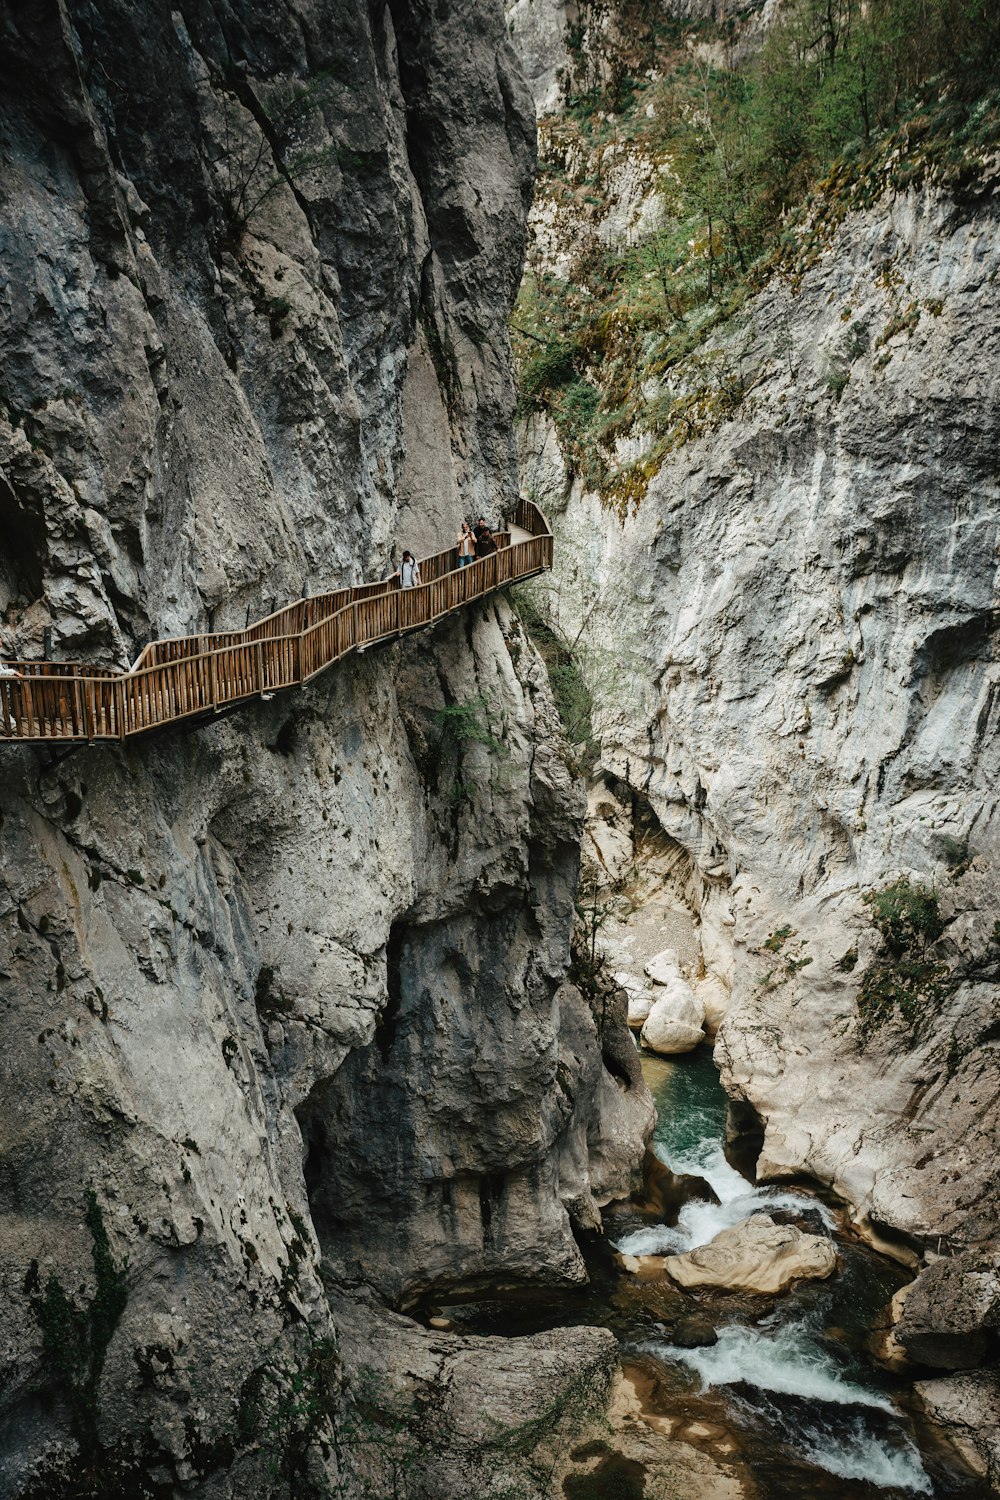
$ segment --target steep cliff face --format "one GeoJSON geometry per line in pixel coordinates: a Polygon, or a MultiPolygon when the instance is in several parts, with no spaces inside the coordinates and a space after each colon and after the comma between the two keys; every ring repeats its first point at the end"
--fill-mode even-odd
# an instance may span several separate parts
{"type": "Polygon", "coordinates": [[[849,216],[796,285],[777,276],[719,351],[742,367],[748,392],[737,413],[669,456],[640,508],[622,524],[563,474],[553,432],[540,420],[525,431],[526,480],[559,516],[560,557],[549,604],[571,637],[582,624],[599,705],[603,760],[650,800],[665,830],[688,851],[712,888],[709,960],[733,981],[733,1003],[718,1044],[727,1088],[754,1103],[768,1126],[759,1170],[773,1177],[805,1170],[836,1188],[865,1215],[924,1240],[976,1241],[991,1234],[995,1204],[996,860],[996,578],[999,510],[992,455],[996,446],[996,218],[990,206],[965,207],[932,192],[885,196],[872,210],[849,216]],[[857,1007],[859,979],[878,958],[879,940],[861,893],[902,876],[935,885],[945,929],[931,956],[949,967],[946,983],[921,995],[909,1030],[899,1009],[869,1037],[857,1007]],[[619,665],[600,667],[599,638],[619,665]]]}
{"type": "Polygon", "coordinates": [[[1,597],[16,645],[27,650],[50,624],[56,643],[120,659],[138,637],[240,619],[276,598],[381,564],[400,525],[451,529],[459,504],[495,509],[510,495],[510,385],[502,321],[519,273],[533,153],[530,109],[492,6],[433,22],[419,6],[201,7],[66,6],[41,0],[4,15],[4,262],[8,276],[3,324],[5,519],[14,538],[1,597]],[[406,45],[402,73],[397,58],[397,27],[406,45]]]}
{"type": "MultiPolygon", "coordinates": [[[[7,1019],[0,1264],[5,1316],[0,1406],[0,1490],[51,1496],[101,1480],[103,1493],[241,1495],[350,1464],[335,1329],[322,1278],[370,1282],[392,1301],[486,1277],[580,1278],[572,1225],[594,1222],[595,1202],[624,1189],[648,1121],[648,1096],[609,1075],[591,1011],[565,980],[581,812],[536,657],[502,601],[404,644],[358,658],[294,696],[195,732],[64,754],[6,747],[3,773],[0,980],[7,1019]]],[[[513,492],[506,318],[518,275],[534,145],[529,106],[495,5],[124,6],[37,2],[3,14],[3,296],[0,300],[0,589],[5,651],[124,662],[143,637],[235,623],[307,588],[371,576],[396,543],[428,550],[450,539],[462,511],[500,508],[513,492]]]]}

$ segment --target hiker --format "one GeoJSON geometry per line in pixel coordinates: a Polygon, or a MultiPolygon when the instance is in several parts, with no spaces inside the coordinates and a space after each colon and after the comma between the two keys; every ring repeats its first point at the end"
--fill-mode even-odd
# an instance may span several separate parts
{"type": "Polygon", "coordinates": [[[482,515],[474,529],[476,558],[481,558],[497,551],[497,546],[491,531],[482,515]]]}
{"type": "Polygon", "coordinates": [[[476,550],[476,539],[468,522],[464,521],[461,524],[461,529],[457,539],[457,547],[460,567],[465,567],[469,565],[475,560],[476,550]]]}
{"type": "Polygon", "coordinates": [[[421,582],[419,565],[409,550],[403,552],[402,560],[398,575],[400,579],[401,587],[405,589],[417,586],[421,582]]]}
{"type": "MultiPolygon", "coordinates": [[[[18,725],[15,715],[18,711],[15,705],[15,701],[12,696],[9,700],[12,712],[6,713],[4,727],[8,733],[17,733],[18,725]]],[[[21,674],[4,660],[0,654],[0,679],[12,679],[21,680],[21,674]]],[[[2,648],[2,642],[0,642],[0,648],[2,648]]]]}

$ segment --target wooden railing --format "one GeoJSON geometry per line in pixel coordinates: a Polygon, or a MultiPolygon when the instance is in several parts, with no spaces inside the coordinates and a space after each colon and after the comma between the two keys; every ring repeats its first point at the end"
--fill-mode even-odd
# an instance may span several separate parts
{"type": "Polygon", "coordinates": [[[531,501],[518,500],[513,522],[528,537],[497,533],[498,551],[461,568],[455,548],[420,561],[422,584],[404,591],[397,578],[300,599],[243,630],[166,639],[146,646],[130,670],[124,673],[85,664],[38,661],[9,662],[18,676],[0,676],[0,739],[12,742],[122,740],[180,720],[208,716],[258,696],[278,692],[306,682],[343,656],[430,624],[470,602],[552,567],[552,534],[544,517],[531,501]]]}

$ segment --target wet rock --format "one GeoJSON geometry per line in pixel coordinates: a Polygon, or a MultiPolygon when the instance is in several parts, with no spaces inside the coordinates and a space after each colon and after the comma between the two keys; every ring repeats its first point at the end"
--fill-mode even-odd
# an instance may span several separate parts
{"type": "Polygon", "coordinates": [[[641,1280],[647,1281],[662,1278],[664,1257],[656,1254],[631,1254],[625,1253],[620,1258],[622,1269],[641,1280]]]}
{"type": "Polygon", "coordinates": [[[805,1234],[791,1226],[777,1225],[766,1215],[760,1213],[720,1233],[708,1244],[681,1255],[666,1257],[664,1268],[668,1275],[680,1285],[688,1288],[709,1287],[759,1294],[774,1294],[799,1279],[822,1279],[833,1273],[837,1263],[836,1250],[829,1239],[805,1234]]]}
{"type": "Polygon", "coordinates": [[[670,1332],[671,1342],[682,1348],[710,1347],[717,1343],[718,1335],[711,1321],[706,1318],[694,1316],[679,1321],[670,1332]]]}
{"type": "Polygon", "coordinates": [[[996,1345],[1000,1323],[1000,1255],[972,1253],[953,1258],[944,1258],[929,1265],[905,1290],[905,1297],[900,1297],[898,1321],[893,1332],[895,1341],[911,1362],[958,1371],[981,1365],[996,1345]]]}
{"type": "Polygon", "coordinates": [[[570,1450],[567,1463],[556,1471],[556,1480],[547,1491],[546,1500],[558,1495],[577,1500],[638,1500],[669,1496],[673,1500],[740,1500],[745,1493],[740,1480],[698,1441],[699,1435],[692,1430],[693,1443],[677,1433],[678,1422],[650,1408],[648,1385],[638,1370],[630,1368],[629,1373],[617,1375],[606,1420],[596,1429],[593,1441],[570,1450]],[[623,1479],[635,1487],[622,1487],[623,1479]]]}
{"type": "Polygon", "coordinates": [[[695,1174],[676,1174],[662,1162],[651,1148],[647,1148],[642,1167],[643,1179],[642,1198],[632,1200],[644,1210],[657,1214],[670,1228],[676,1225],[680,1211],[688,1202],[697,1201],[718,1204],[718,1195],[707,1180],[695,1174]]]}
{"type": "Polygon", "coordinates": [[[776,1208],[767,1210],[769,1216],[775,1224],[792,1225],[811,1234],[827,1234],[826,1225],[823,1214],[819,1208],[804,1207],[776,1208]]]}
{"type": "Polygon", "coordinates": [[[751,1182],[756,1182],[756,1165],[764,1139],[764,1123],[754,1107],[748,1101],[737,1098],[730,1098],[727,1107],[725,1134],[725,1155],[730,1164],[751,1182]]]}
{"type": "Polygon", "coordinates": [[[880,1317],[878,1325],[872,1332],[868,1340],[868,1348],[875,1361],[884,1368],[895,1373],[903,1373],[911,1368],[911,1361],[906,1350],[899,1341],[897,1334],[897,1326],[902,1314],[906,1299],[914,1284],[909,1282],[896,1292],[880,1317]]]}

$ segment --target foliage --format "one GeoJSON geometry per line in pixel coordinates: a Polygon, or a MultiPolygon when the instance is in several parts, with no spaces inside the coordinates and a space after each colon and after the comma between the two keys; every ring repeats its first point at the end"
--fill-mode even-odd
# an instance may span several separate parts
{"type": "Polygon", "coordinates": [[[456,805],[472,801],[476,793],[476,783],[462,779],[460,774],[466,751],[473,746],[481,746],[494,761],[508,755],[507,747],[493,735],[488,722],[488,706],[482,697],[448,705],[431,715],[431,735],[426,739],[423,756],[424,770],[434,785],[440,784],[442,771],[450,766],[449,793],[451,801],[456,805]]]}
{"type": "Polygon", "coordinates": [[[464,702],[449,705],[433,713],[431,721],[440,747],[463,747],[469,744],[480,744],[492,753],[505,753],[505,747],[492,735],[485,717],[487,705],[481,697],[464,702]]]}
{"type": "MultiPolygon", "coordinates": [[[[638,504],[667,453],[733,417],[750,395],[757,375],[736,354],[705,353],[706,339],[724,323],[732,324],[746,295],[779,268],[796,278],[850,204],[865,205],[887,187],[935,172],[962,184],[1000,143],[1000,9],[989,0],[787,0],[756,59],[734,70],[702,59],[723,56],[731,34],[726,24],[669,22],[657,7],[617,0],[628,13],[596,78],[582,47],[575,56],[563,115],[541,123],[540,190],[572,228],[576,254],[557,276],[540,263],[528,265],[513,322],[522,414],[544,409],[554,420],[569,467],[621,515],[638,504]],[[659,170],[660,219],[628,243],[604,244],[599,233],[603,205],[613,194],[607,175],[633,156],[659,170]]],[[[869,349],[868,330],[855,325],[827,371],[827,388],[836,400],[850,383],[850,365],[869,349]]],[[[890,317],[881,341],[913,327],[922,310],[915,303],[890,317]]]]}
{"type": "Polygon", "coordinates": [[[598,749],[592,728],[592,695],[569,642],[545,619],[526,591],[518,589],[513,596],[518,612],[535,648],[545,663],[557,711],[568,742],[573,746],[584,745],[587,758],[592,761],[597,757],[598,749]]]}
{"type": "Polygon", "coordinates": [[[339,1364],[334,1343],[328,1340],[313,1341],[300,1359],[265,1362],[252,1372],[243,1385],[237,1417],[238,1434],[244,1444],[257,1444],[267,1455],[271,1477],[282,1482],[301,1500],[322,1500],[335,1493],[325,1482],[317,1484],[310,1476],[310,1454],[315,1444],[325,1441],[338,1410],[339,1364]]]}
{"type": "MultiPolygon", "coordinates": [[[[255,217],[282,186],[293,187],[317,167],[326,171],[334,161],[342,171],[363,165],[362,159],[327,142],[321,107],[330,75],[321,69],[307,79],[291,79],[271,86],[265,99],[254,92],[246,76],[231,68],[214,78],[221,104],[221,129],[218,149],[224,201],[223,248],[238,252],[244,234],[255,217]],[[309,144],[315,128],[318,144],[309,144]]],[[[273,298],[277,310],[269,310],[273,332],[290,309],[284,298],[273,298]]]]}
{"type": "Polygon", "coordinates": [[[398,1391],[381,1373],[365,1366],[345,1379],[332,1341],[316,1340],[294,1357],[268,1360],[255,1369],[242,1388],[238,1419],[240,1442],[263,1452],[272,1482],[267,1496],[294,1496],[296,1500],[410,1500],[428,1493],[428,1482],[443,1454],[466,1477],[469,1495],[481,1492],[488,1474],[491,1494],[513,1500],[523,1494],[522,1474],[542,1483],[550,1482],[558,1453],[596,1405],[588,1374],[579,1376],[541,1406],[537,1416],[510,1426],[485,1416],[483,1436],[455,1444],[454,1435],[442,1426],[439,1407],[398,1391]],[[502,1491],[495,1486],[498,1474],[510,1469],[510,1485],[502,1491]],[[335,1459],[335,1473],[331,1474],[329,1459],[335,1459]]]}
{"type": "Polygon", "coordinates": [[[927,950],[943,933],[944,925],[936,892],[912,885],[905,876],[879,890],[870,891],[864,896],[882,943],[864,972],[858,996],[859,1038],[863,1048],[875,1032],[899,1015],[912,1036],[919,1036],[956,986],[947,966],[929,955],[927,950]]]}
{"type": "Polygon", "coordinates": [[[871,909],[873,921],[893,956],[901,956],[917,944],[922,948],[938,939],[944,930],[939,898],[934,891],[912,885],[906,877],[900,878],[879,890],[868,891],[862,898],[871,909]]]}

